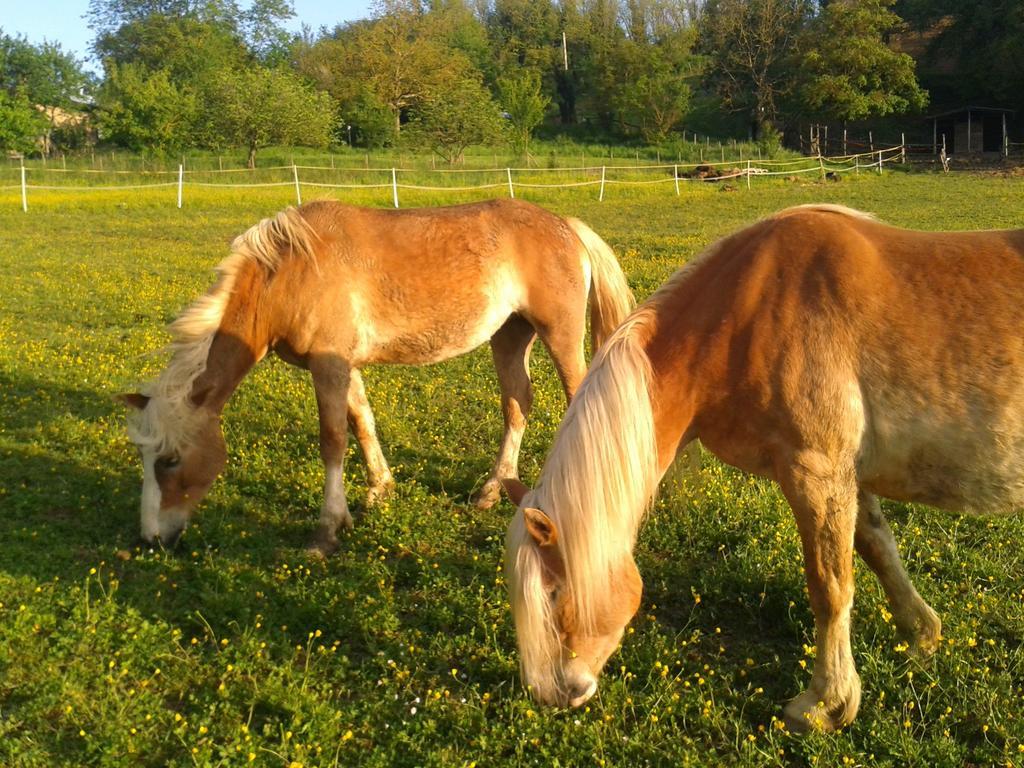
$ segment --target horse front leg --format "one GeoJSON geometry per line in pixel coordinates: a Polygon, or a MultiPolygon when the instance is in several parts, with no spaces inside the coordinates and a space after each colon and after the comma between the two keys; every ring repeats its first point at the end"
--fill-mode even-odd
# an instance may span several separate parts
{"type": "Polygon", "coordinates": [[[850,637],[850,616],[854,591],[853,552],[858,510],[857,497],[858,492],[853,461],[836,460],[816,451],[800,451],[784,474],[779,472],[780,484],[794,512],[802,542],[808,591],[816,628],[816,656],[809,688],[789,702],[784,711],[785,720],[790,729],[799,732],[815,729],[830,731],[853,722],[858,710],[861,696],[861,685],[852,657],[850,637]]]}
{"type": "Polygon", "coordinates": [[[318,529],[309,547],[311,551],[327,556],[333,554],[338,548],[337,531],[339,527],[350,529],[354,526],[345,495],[343,464],[347,446],[347,403],[351,372],[347,363],[340,358],[327,356],[310,362],[310,369],[313,379],[318,407],[320,430],[319,438],[320,450],[325,470],[324,496],[318,529]]]}
{"type": "Polygon", "coordinates": [[[360,371],[354,368],[350,374],[350,382],[348,392],[348,417],[349,423],[361,447],[367,467],[368,488],[366,498],[367,507],[373,506],[392,492],[395,484],[392,473],[382,452],[376,432],[374,416],[367,398],[360,371]]]}

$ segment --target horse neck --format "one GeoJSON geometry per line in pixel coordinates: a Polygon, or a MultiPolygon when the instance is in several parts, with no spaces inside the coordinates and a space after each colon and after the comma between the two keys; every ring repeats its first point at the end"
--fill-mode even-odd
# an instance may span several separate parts
{"type": "Polygon", "coordinates": [[[612,579],[625,558],[631,558],[636,534],[655,490],[659,474],[652,409],[649,394],[650,367],[640,339],[633,338],[644,318],[628,320],[602,349],[569,408],[543,472],[536,498],[541,508],[555,521],[578,617],[583,625],[590,625],[614,593],[612,579]]]}
{"type": "Polygon", "coordinates": [[[223,330],[218,330],[211,344],[205,367],[193,384],[190,398],[194,406],[207,408],[219,413],[240,383],[259,358],[253,348],[243,339],[223,330]]]}
{"type": "Polygon", "coordinates": [[[258,310],[261,304],[262,286],[253,284],[259,277],[240,275],[224,311],[220,324],[211,341],[204,368],[193,383],[190,399],[196,407],[202,406],[219,413],[240,383],[252,368],[267,353],[269,332],[258,310]]]}

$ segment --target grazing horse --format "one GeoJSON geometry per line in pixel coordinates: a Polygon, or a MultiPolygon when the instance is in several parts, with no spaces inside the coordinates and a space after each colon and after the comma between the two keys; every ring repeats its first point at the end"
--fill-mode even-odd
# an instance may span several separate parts
{"type": "Polygon", "coordinates": [[[505,487],[519,507],[507,532],[505,563],[524,679],[541,702],[579,706],[595,693],[598,675],[639,606],[642,584],[633,556],[636,533],[661,478],[681,449],[696,438],[725,463],[778,482],[797,519],[818,651],[809,688],[785,706],[786,721],[792,729],[834,729],[854,720],[862,696],[850,644],[854,549],[880,579],[897,625],[920,654],[932,653],[940,641],[941,621],[909,581],[877,496],[957,510],[1011,510],[1024,504],[1024,230],[932,234],[893,228],[844,207],[820,205],[788,209],[722,240],[678,272],[628,318],[599,352],[565,416],[535,490],[511,480],[505,487]]]}
{"type": "Polygon", "coordinates": [[[584,341],[588,296],[595,349],[632,309],[632,295],[610,247],[580,220],[562,218],[526,202],[507,200],[432,209],[390,211],[319,202],[286,210],[259,223],[234,240],[231,254],[218,266],[219,281],[170,325],[172,360],[146,393],[127,395],[129,436],[141,451],[144,471],[140,530],[146,541],[173,544],[186,526],[193,510],[227,462],[220,417],[225,404],[248,371],[270,351],[311,372],[319,411],[320,447],[326,478],[320,523],[313,547],[326,554],[337,549],[337,527],[352,525],[343,483],[343,459],[350,425],[365,455],[369,480],[368,505],[392,488],[394,480],[381,451],[359,369],[369,363],[427,364],[467,353],[489,340],[500,385],[505,434],[493,472],[476,497],[482,509],[499,499],[501,478],[516,478],[519,449],[532,399],[528,357],[538,335],[547,347],[569,400],[585,374],[584,341]]]}

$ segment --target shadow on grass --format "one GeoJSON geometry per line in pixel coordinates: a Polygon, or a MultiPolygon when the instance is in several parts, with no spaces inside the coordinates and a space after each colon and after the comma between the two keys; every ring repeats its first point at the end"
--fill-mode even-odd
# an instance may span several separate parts
{"type": "MultiPolygon", "coordinates": [[[[112,417],[120,406],[96,392],[3,375],[0,382],[13,406],[0,412],[0,430],[6,444],[0,451],[0,473],[4,478],[0,524],[0,570],[10,578],[37,584],[58,582],[63,590],[82,583],[93,567],[103,579],[117,578],[116,602],[193,636],[209,630],[224,636],[259,622],[268,627],[280,627],[283,648],[303,643],[316,628],[344,641],[347,654],[356,660],[381,653],[394,655],[414,630],[418,633],[465,631],[459,624],[473,621],[473,611],[461,611],[430,593],[439,573],[453,591],[494,580],[494,563],[473,558],[464,541],[482,541],[485,530],[463,515],[461,539],[419,551],[415,522],[418,517],[437,527],[423,509],[451,507],[450,499],[432,499],[437,487],[399,490],[391,506],[359,516],[356,531],[342,537],[342,551],[325,563],[303,550],[316,524],[317,510],[295,500],[294,489],[277,487],[269,498],[249,498],[244,476],[217,480],[222,489],[204,502],[179,547],[168,552],[140,546],[137,538],[140,477],[132,452],[117,448],[92,451],[55,425],[68,417],[86,420],[112,417]],[[388,539],[400,535],[411,542],[408,551],[397,550],[388,539]],[[391,517],[411,520],[398,534],[389,530],[391,517]],[[115,458],[106,464],[91,457],[105,455],[115,458]],[[417,509],[400,509],[407,502],[417,509]]],[[[422,457],[405,450],[403,460],[434,461],[440,457],[422,457]]],[[[437,659],[439,672],[456,665],[449,659],[437,659]]],[[[439,538],[436,529],[421,535],[439,538]]]]}

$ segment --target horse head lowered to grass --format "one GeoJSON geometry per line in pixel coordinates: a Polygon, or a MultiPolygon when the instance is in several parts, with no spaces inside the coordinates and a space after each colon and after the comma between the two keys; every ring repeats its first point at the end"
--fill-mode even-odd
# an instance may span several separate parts
{"type": "Polygon", "coordinates": [[[642,583],[632,555],[638,529],[663,474],[683,447],[697,439],[722,461],[777,482],[795,514],[816,630],[817,655],[809,687],[785,706],[786,721],[792,729],[834,729],[854,720],[862,693],[850,646],[854,549],[880,579],[897,626],[922,655],[935,651],[940,639],[941,621],[909,581],[877,496],[957,510],[1010,510],[1024,505],[1024,230],[930,234],[887,227],[858,212],[830,205],[790,208],[722,240],[678,272],[628,318],[599,352],[561,424],[535,490],[511,479],[505,486],[519,507],[507,532],[506,555],[509,590],[525,681],[543,703],[579,706],[596,692],[598,676],[640,603],[642,583]]]}
{"type": "Polygon", "coordinates": [[[129,408],[129,434],[141,453],[144,470],[140,532],[148,542],[174,543],[225,464],[227,455],[220,424],[222,409],[248,371],[269,352],[311,371],[318,404],[321,454],[325,465],[325,490],[315,547],[326,554],[337,548],[336,528],[352,525],[341,469],[350,425],[361,446],[369,477],[368,505],[390,489],[394,481],[379,444],[359,370],[364,365],[382,363],[426,364],[467,353],[489,340],[500,385],[505,434],[493,472],[476,496],[478,507],[491,506],[500,496],[500,478],[516,478],[519,448],[532,401],[528,356],[538,335],[547,347],[569,400],[585,373],[584,342],[588,301],[595,349],[632,309],[632,297],[612,250],[581,221],[560,217],[528,203],[508,200],[432,209],[378,210],[321,202],[288,209],[257,224],[234,241],[231,255],[219,265],[219,281],[170,325],[172,359],[154,384],[142,393],[123,396],[129,408]]]}

